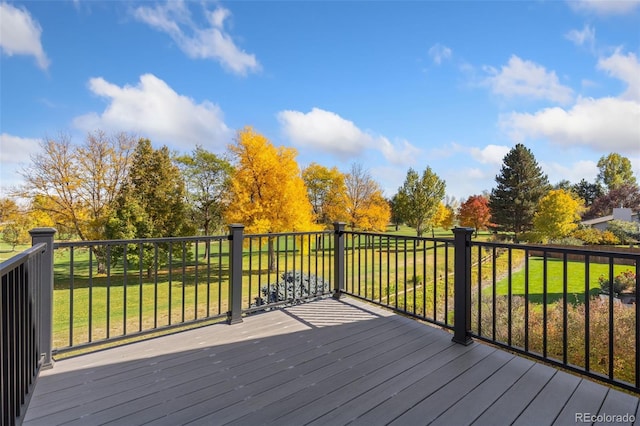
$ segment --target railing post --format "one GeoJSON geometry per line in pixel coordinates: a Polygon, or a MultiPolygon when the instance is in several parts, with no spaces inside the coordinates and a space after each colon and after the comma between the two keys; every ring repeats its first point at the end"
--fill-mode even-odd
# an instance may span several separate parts
{"type": "Polygon", "coordinates": [[[40,293],[41,293],[39,310],[40,322],[39,343],[40,352],[43,358],[42,362],[41,369],[48,369],[53,367],[54,362],[52,356],[53,296],[54,282],[53,278],[54,240],[54,236],[57,230],[53,228],[35,228],[29,232],[32,238],[32,246],[41,243],[46,243],[47,250],[41,258],[41,272],[40,293]]]}
{"type": "Polygon", "coordinates": [[[344,255],[345,251],[344,232],[346,224],[343,222],[334,222],[334,291],[333,298],[338,299],[342,297],[344,289],[344,280],[345,262],[344,255]]]}
{"type": "Polygon", "coordinates": [[[454,342],[465,345],[470,345],[473,341],[470,336],[471,326],[471,237],[474,231],[473,228],[457,227],[453,229],[454,237],[454,300],[454,335],[452,339],[454,342]]]}
{"type": "Polygon", "coordinates": [[[244,225],[238,224],[229,224],[230,236],[230,246],[229,251],[230,259],[229,263],[230,267],[229,311],[228,318],[229,325],[242,322],[242,290],[243,252],[243,237],[244,225]]]}

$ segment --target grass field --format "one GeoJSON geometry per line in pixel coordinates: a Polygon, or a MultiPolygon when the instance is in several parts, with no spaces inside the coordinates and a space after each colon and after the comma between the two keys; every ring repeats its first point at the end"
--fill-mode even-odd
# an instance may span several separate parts
{"type": "MultiPolygon", "coordinates": [[[[545,290],[547,294],[547,303],[552,303],[562,299],[565,289],[568,295],[568,303],[584,303],[585,293],[585,285],[587,273],[584,262],[568,261],[565,275],[562,259],[547,259],[546,284],[546,290],[545,285],[544,259],[537,257],[532,257],[529,261],[528,273],[529,287],[529,300],[535,303],[542,303],[545,290]]],[[[609,276],[609,266],[605,264],[591,263],[588,271],[589,277],[588,282],[589,294],[593,296],[599,294],[600,287],[599,282],[599,276],[609,276]]],[[[523,266],[511,276],[511,294],[515,296],[524,296],[526,271],[523,266]]],[[[500,295],[507,295],[509,291],[509,280],[505,278],[497,283],[496,292],[500,295]]],[[[621,265],[614,265],[614,276],[632,268],[631,266],[621,265]]]]}
{"type": "Polygon", "coordinates": [[[0,262],[7,260],[25,250],[31,246],[29,245],[17,245],[13,251],[11,246],[3,242],[0,242],[0,262]]]}

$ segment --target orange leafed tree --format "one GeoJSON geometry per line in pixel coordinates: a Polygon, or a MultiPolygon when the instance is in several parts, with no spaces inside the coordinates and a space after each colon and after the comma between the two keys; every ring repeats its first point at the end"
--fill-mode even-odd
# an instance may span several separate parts
{"type": "Polygon", "coordinates": [[[470,227],[475,228],[475,233],[477,237],[478,230],[486,230],[491,224],[491,212],[489,206],[489,202],[488,198],[482,195],[472,195],[465,202],[461,204],[458,214],[458,219],[461,226],[470,227]]]}
{"type": "MultiPolygon", "coordinates": [[[[314,224],[311,204],[308,198],[307,191],[295,158],[297,154],[295,149],[283,147],[276,147],[264,136],[256,132],[250,127],[246,127],[238,132],[236,143],[228,146],[235,160],[235,167],[231,179],[231,199],[225,216],[228,223],[243,223],[247,233],[272,233],[294,231],[308,231],[314,229],[314,224]]],[[[269,238],[270,270],[275,270],[275,257],[273,251],[273,239],[269,238]]]]}

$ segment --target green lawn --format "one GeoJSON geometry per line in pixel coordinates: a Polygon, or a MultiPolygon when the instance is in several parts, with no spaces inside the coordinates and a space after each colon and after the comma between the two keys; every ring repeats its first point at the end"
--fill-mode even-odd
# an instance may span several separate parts
{"type": "MultiPolygon", "coordinates": [[[[150,276],[145,267],[141,269],[136,265],[131,265],[125,273],[122,261],[115,258],[108,275],[98,273],[96,257],[86,248],[73,249],[73,263],[71,252],[68,248],[59,248],[55,253],[54,276],[54,347],[63,347],[190,321],[217,315],[224,315],[228,311],[229,295],[229,270],[228,241],[212,244],[211,254],[205,258],[204,242],[198,245],[196,258],[196,246],[192,244],[187,257],[175,252],[171,263],[152,265],[150,276]]],[[[326,277],[332,277],[333,265],[330,257],[332,241],[326,236],[321,250],[315,250],[316,239],[312,236],[303,240],[283,237],[275,241],[274,245],[279,254],[276,259],[277,270],[273,272],[268,271],[268,247],[266,238],[245,243],[243,257],[243,308],[249,308],[260,295],[260,288],[278,282],[285,271],[300,271],[326,277]]]]}
{"type": "Polygon", "coordinates": [[[0,241],[0,262],[7,260],[16,255],[29,248],[31,245],[17,245],[13,251],[11,245],[0,241]]]}
{"type": "MultiPolygon", "coordinates": [[[[584,303],[586,275],[586,268],[584,262],[567,261],[566,284],[569,302],[576,303],[584,303]]],[[[562,259],[547,259],[546,287],[547,297],[547,302],[551,303],[562,299],[565,283],[565,276],[562,259]]],[[[544,259],[537,257],[532,257],[529,261],[529,300],[536,303],[543,303],[544,281],[544,259]]],[[[589,269],[589,278],[588,283],[589,291],[592,296],[598,294],[600,287],[598,279],[601,275],[608,277],[610,267],[606,264],[591,263],[589,269]]],[[[512,275],[511,291],[514,296],[525,296],[525,269],[523,267],[512,275]]],[[[507,277],[496,283],[496,294],[507,295],[509,290],[509,282],[507,277]]],[[[619,265],[614,265],[614,276],[633,267],[630,266],[619,265]]],[[[489,287],[482,291],[492,291],[489,287]]]]}

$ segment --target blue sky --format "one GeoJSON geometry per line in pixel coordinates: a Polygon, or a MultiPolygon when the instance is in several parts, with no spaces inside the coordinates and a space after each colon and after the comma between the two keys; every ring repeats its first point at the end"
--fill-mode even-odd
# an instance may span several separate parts
{"type": "Polygon", "coordinates": [[[596,179],[598,158],[615,151],[629,158],[640,178],[640,1],[398,1],[238,1],[232,2],[0,1],[1,92],[0,97],[0,196],[21,182],[17,171],[27,164],[42,138],[68,134],[79,144],[90,131],[129,132],[180,152],[191,152],[197,144],[222,155],[238,130],[249,124],[276,144],[296,147],[301,168],[315,162],[347,172],[353,162],[362,163],[390,197],[402,183],[409,167],[422,171],[428,166],[446,181],[448,195],[461,199],[492,189],[504,155],[519,141],[529,147],[552,183],[596,179]]]}

